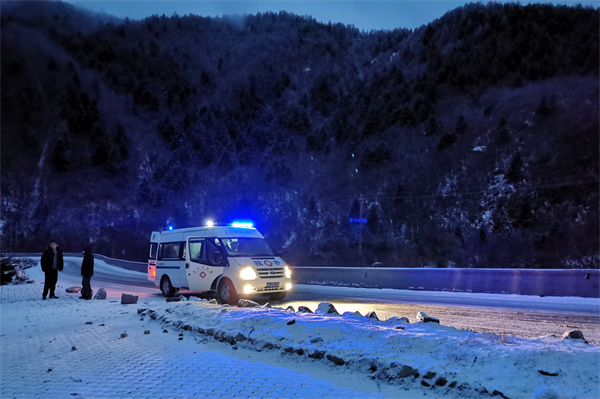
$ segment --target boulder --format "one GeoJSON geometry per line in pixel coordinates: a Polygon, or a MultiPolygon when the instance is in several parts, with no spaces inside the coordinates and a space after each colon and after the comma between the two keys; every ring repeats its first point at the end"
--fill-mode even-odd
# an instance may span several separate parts
{"type": "Polygon", "coordinates": [[[247,340],[247,338],[244,334],[240,333],[238,333],[235,338],[235,341],[238,342],[242,342],[247,340]]]}
{"type": "Polygon", "coordinates": [[[270,308],[272,307],[269,302],[266,303],[262,306],[266,308],[270,308]]]}
{"type": "Polygon", "coordinates": [[[333,355],[326,355],[327,359],[339,366],[344,365],[345,363],[345,361],[343,359],[333,355]]]}
{"type": "Polygon", "coordinates": [[[167,297],[166,300],[166,302],[177,302],[181,301],[180,297],[167,297]]]}
{"type": "Polygon", "coordinates": [[[446,385],[447,381],[448,380],[443,377],[440,377],[435,381],[435,385],[439,386],[443,386],[446,385]]]}
{"type": "Polygon", "coordinates": [[[258,307],[259,305],[258,303],[250,300],[244,299],[240,299],[238,302],[238,307],[258,307]]]}
{"type": "Polygon", "coordinates": [[[579,330],[573,330],[571,331],[565,332],[562,337],[564,339],[570,338],[573,339],[584,339],[583,333],[579,330]]]}
{"type": "Polygon", "coordinates": [[[317,309],[316,312],[320,313],[336,315],[340,315],[339,314],[335,308],[331,303],[325,302],[323,302],[319,304],[317,309]]]}
{"type": "Polygon", "coordinates": [[[217,300],[214,298],[212,299],[207,303],[212,304],[218,304],[217,300]]]}
{"type": "Polygon", "coordinates": [[[418,312],[416,316],[416,319],[422,321],[426,323],[429,322],[434,322],[439,324],[439,319],[437,318],[428,316],[426,313],[422,312],[418,312]]]}
{"type": "Polygon", "coordinates": [[[144,308],[138,308],[137,311],[138,314],[140,314],[146,311],[148,309],[144,308]]]}
{"type": "Polygon", "coordinates": [[[78,286],[74,286],[67,288],[65,291],[68,293],[76,293],[80,292],[80,291],[82,287],[78,286]]]}
{"type": "Polygon", "coordinates": [[[138,296],[134,295],[128,294],[123,293],[121,299],[121,304],[133,304],[137,303],[138,299],[138,296]]]}
{"type": "Polygon", "coordinates": [[[286,309],[286,311],[291,312],[295,312],[295,311],[294,307],[290,305],[290,307],[289,305],[286,309]]]}
{"type": "Polygon", "coordinates": [[[422,377],[425,379],[431,379],[435,377],[436,375],[436,373],[431,371],[429,371],[422,377]]]}
{"type": "Polygon", "coordinates": [[[291,325],[295,324],[296,320],[295,322],[295,319],[293,319],[289,321],[288,320],[287,325],[291,325]]]}
{"type": "Polygon", "coordinates": [[[372,320],[376,320],[379,321],[379,319],[378,317],[374,311],[370,311],[364,316],[367,318],[372,320]]]}
{"type": "Polygon", "coordinates": [[[102,300],[107,298],[107,294],[104,288],[100,288],[96,294],[94,295],[94,299],[102,300]]]}
{"type": "Polygon", "coordinates": [[[299,306],[298,311],[300,313],[313,313],[311,309],[307,307],[303,306],[299,306]]]}
{"type": "Polygon", "coordinates": [[[407,365],[402,365],[399,370],[397,376],[397,378],[404,378],[412,376],[416,378],[420,375],[419,374],[417,370],[407,365]]]}
{"type": "Polygon", "coordinates": [[[325,355],[326,352],[321,350],[316,350],[311,353],[308,354],[309,358],[319,359],[323,359],[325,355]]]}

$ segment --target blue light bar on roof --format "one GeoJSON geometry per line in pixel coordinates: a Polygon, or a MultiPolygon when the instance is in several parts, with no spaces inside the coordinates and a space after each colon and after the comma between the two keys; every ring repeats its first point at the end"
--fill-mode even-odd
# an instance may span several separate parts
{"type": "Polygon", "coordinates": [[[234,222],[230,225],[233,227],[242,228],[247,228],[252,229],[253,227],[253,223],[247,222],[234,222]]]}

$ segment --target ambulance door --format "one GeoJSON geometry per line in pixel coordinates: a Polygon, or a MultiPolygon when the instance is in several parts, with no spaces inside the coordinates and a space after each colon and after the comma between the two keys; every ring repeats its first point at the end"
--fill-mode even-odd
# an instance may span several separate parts
{"type": "Polygon", "coordinates": [[[188,258],[186,262],[186,273],[190,291],[209,291],[214,280],[223,273],[225,260],[215,254],[219,252],[218,248],[216,247],[214,238],[188,238],[188,258]]]}

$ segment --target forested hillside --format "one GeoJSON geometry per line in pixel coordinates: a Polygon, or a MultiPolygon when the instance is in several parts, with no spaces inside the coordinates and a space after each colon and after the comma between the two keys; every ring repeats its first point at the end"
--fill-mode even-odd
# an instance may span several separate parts
{"type": "Polygon", "coordinates": [[[1,2],[1,140],[1,213],[2,251],[41,251],[52,238],[66,250],[79,250],[90,240],[98,253],[144,261],[151,230],[200,225],[208,220],[250,219],[290,264],[418,266],[451,267],[599,267],[599,9],[547,5],[469,4],[417,29],[363,32],[341,24],[321,24],[312,19],[284,13],[270,13],[231,18],[208,18],[197,16],[155,16],[141,21],[119,20],[106,15],[92,15],[60,2],[1,2]]]}

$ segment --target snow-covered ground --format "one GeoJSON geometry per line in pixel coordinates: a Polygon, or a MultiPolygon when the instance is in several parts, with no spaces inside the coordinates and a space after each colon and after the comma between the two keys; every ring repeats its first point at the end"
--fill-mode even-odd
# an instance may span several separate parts
{"type": "MultiPolygon", "coordinates": [[[[204,397],[378,397],[416,398],[426,397],[593,398],[600,397],[600,348],[575,340],[552,337],[526,339],[505,335],[473,333],[432,322],[415,322],[415,315],[408,315],[410,322],[396,317],[381,321],[366,318],[340,306],[341,316],[322,313],[308,314],[267,307],[240,308],[217,305],[191,297],[189,301],[167,303],[155,287],[91,281],[95,291],[101,286],[108,291],[108,300],[78,301],[78,294],[65,294],[64,287],[80,284],[80,277],[66,273],[59,274],[58,300],[41,300],[43,274],[37,266],[28,270],[29,276],[37,280],[36,284],[0,287],[0,396],[21,398],[204,397]],[[141,295],[137,305],[121,305],[117,299],[123,292],[141,295]]],[[[139,281],[144,274],[113,267],[96,260],[97,272],[113,275],[116,281],[139,281]]],[[[317,304],[307,303],[315,312],[317,304]]]]}

